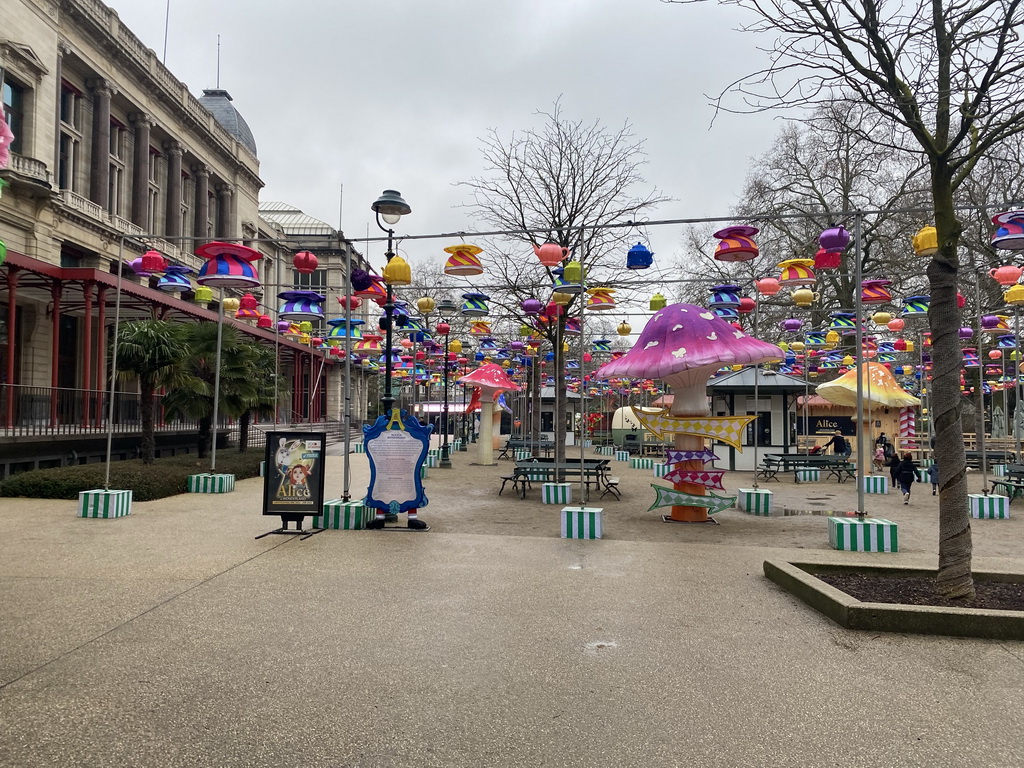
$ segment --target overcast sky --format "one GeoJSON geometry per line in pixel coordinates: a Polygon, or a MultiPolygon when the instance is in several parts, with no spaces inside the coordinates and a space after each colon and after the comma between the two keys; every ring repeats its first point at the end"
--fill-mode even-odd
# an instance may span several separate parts
{"type": "MultiPolygon", "coordinates": [[[[483,172],[478,139],[493,127],[503,136],[540,123],[534,114],[560,98],[565,116],[590,122],[597,118],[614,131],[627,120],[648,145],[647,181],[674,200],[653,214],[657,219],[726,216],[742,188],[750,159],[765,151],[781,125],[767,116],[721,115],[711,128],[713,113],[704,95],[763,65],[753,36],[738,33],[739,11],[710,3],[693,6],[668,5],[653,0],[357,0],[171,0],[166,66],[197,95],[217,83],[217,34],[221,36],[220,81],[255,135],[264,183],[261,200],[284,200],[338,227],[353,238],[379,234],[369,207],[385,187],[399,190],[414,210],[398,227],[399,235],[485,229],[456,206],[467,201],[467,190],[453,185],[483,172]]],[[[166,0],[106,0],[145,44],[163,56],[166,0]]],[[[681,234],[675,226],[649,230],[656,258],[671,258],[678,252],[681,234]]],[[[446,243],[408,241],[403,248],[414,260],[440,253],[446,243]]],[[[361,248],[380,269],[382,245],[361,248]]]]}

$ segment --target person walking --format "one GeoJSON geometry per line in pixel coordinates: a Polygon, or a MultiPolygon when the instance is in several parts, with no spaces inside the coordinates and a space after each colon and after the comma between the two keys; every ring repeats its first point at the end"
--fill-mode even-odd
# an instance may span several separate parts
{"type": "Polygon", "coordinates": [[[873,457],[873,461],[876,471],[881,471],[881,467],[885,466],[886,459],[884,449],[881,444],[876,444],[876,445],[873,457]]]}
{"type": "Polygon", "coordinates": [[[932,465],[928,469],[929,480],[930,480],[932,487],[932,494],[933,496],[937,495],[938,485],[938,470],[937,463],[933,461],[932,465]]]}
{"type": "Polygon", "coordinates": [[[917,467],[911,455],[908,451],[896,467],[896,476],[903,494],[905,506],[909,504],[912,485],[917,480],[917,467]]]}
{"type": "Polygon", "coordinates": [[[889,469],[891,481],[891,485],[893,489],[899,487],[898,473],[901,463],[900,457],[893,455],[888,457],[887,456],[885,464],[889,469]]]}
{"type": "Polygon", "coordinates": [[[838,456],[844,453],[846,441],[842,435],[841,430],[836,429],[834,434],[827,443],[827,446],[832,448],[833,453],[838,456]]]}

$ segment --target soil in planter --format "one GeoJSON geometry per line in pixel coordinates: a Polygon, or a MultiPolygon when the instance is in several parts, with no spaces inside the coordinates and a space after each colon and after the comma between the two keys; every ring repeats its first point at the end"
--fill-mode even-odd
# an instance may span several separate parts
{"type": "Polygon", "coordinates": [[[814,574],[817,578],[864,602],[874,602],[900,604],[1024,611],[1024,584],[975,580],[976,597],[974,601],[949,600],[939,597],[935,592],[934,580],[929,579],[843,572],[814,574]]]}

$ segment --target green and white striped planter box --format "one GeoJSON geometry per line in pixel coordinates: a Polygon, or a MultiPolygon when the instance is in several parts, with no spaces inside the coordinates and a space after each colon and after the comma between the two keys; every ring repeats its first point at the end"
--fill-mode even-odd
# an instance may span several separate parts
{"type": "Polygon", "coordinates": [[[439,462],[439,458],[433,455],[428,455],[425,459],[424,467],[432,468],[437,467],[439,462]]]}
{"type": "Polygon", "coordinates": [[[313,529],[360,530],[365,528],[367,522],[375,517],[376,510],[365,505],[364,500],[346,501],[338,499],[324,502],[322,515],[313,516],[311,525],[313,529]]]}
{"type": "Polygon", "coordinates": [[[589,439],[584,439],[582,442],[584,448],[588,448],[592,447],[593,440],[589,439]]]}
{"type": "Polygon", "coordinates": [[[888,494],[890,478],[887,476],[865,476],[863,479],[864,492],[870,494],[888,494]]]}
{"type": "Polygon", "coordinates": [[[354,453],[361,454],[365,453],[365,444],[362,442],[358,442],[354,444],[354,453]]]}
{"type": "Polygon", "coordinates": [[[527,468],[526,477],[527,480],[533,482],[541,482],[547,480],[550,476],[548,472],[540,470],[532,471],[527,468]]]}
{"type": "Polygon", "coordinates": [[[992,468],[993,475],[997,477],[1003,477],[1007,476],[1007,466],[1002,464],[997,465],[993,465],[992,468]]]}
{"type": "Polygon", "coordinates": [[[663,463],[657,463],[653,465],[654,476],[657,478],[663,478],[674,469],[674,465],[671,465],[663,463]]]}
{"type": "Polygon", "coordinates": [[[624,462],[629,460],[629,455],[628,451],[615,451],[615,459],[618,461],[622,461],[624,462]]]}
{"type": "Polygon", "coordinates": [[[746,489],[740,488],[738,491],[738,508],[746,513],[758,516],[773,516],[773,492],[769,490],[759,489],[746,489]]]}
{"type": "Polygon", "coordinates": [[[845,551],[884,552],[898,552],[898,526],[890,520],[876,518],[828,517],[829,543],[834,549],[845,551]]]}
{"type": "Polygon", "coordinates": [[[514,453],[514,457],[516,461],[525,461],[529,460],[533,458],[531,451],[522,449],[516,449],[514,453]]]}
{"type": "Polygon", "coordinates": [[[614,446],[599,446],[596,450],[599,455],[613,456],[615,452],[614,446]]]}
{"type": "Polygon", "coordinates": [[[653,469],[654,463],[654,458],[641,458],[635,457],[630,460],[631,469],[653,469]]]}
{"type": "Polygon", "coordinates": [[[132,490],[111,490],[97,489],[80,492],[77,516],[82,518],[109,519],[124,517],[131,514],[132,490]]]}
{"type": "Polygon", "coordinates": [[[603,508],[566,507],[561,510],[561,537],[573,539],[600,539],[603,535],[603,526],[602,522],[603,508]]]}
{"type": "Polygon", "coordinates": [[[429,449],[427,456],[439,459],[441,453],[440,449],[429,449]]]}
{"type": "Polygon", "coordinates": [[[547,504],[566,504],[571,503],[571,483],[542,483],[542,503],[547,504]]]}
{"type": "Polygon", "coordinates": [[[919,468],[915,470],[917,482],[924,483],[930,482],[929,474],[929,470],[925,468],[919,468]]]}
{"type": "Polygon", "coordinates": [[[1009,498],[1004,496],[977,494],[968,494],[971,517],[977,519],[1006,519],[1010,518],[1009,509],[1009,498]]]}
{"type": "Polygon", "coordinates": [[[796,470],[796,478],[797,482],[820,482],[820,470],[813,469],[796,470]]]}
{"type": "Polygon", "coordinates": [[[934,459],[927,458],[923,459],[919,462],[922,467],[928,468],[934,464],[934,459]]]}
{"type": "Polygon", "coordinates": [[[188,475],[187,482],[188,493],[228,493],[233,491],[235,486],[235,474],[207,474],[188,475]]]}
{"type": "Polygon", "coordinates": [[[421,466],[420,475],[420,479],[426,479],[428,475],[428,467],[426,462],[421,466]]]}

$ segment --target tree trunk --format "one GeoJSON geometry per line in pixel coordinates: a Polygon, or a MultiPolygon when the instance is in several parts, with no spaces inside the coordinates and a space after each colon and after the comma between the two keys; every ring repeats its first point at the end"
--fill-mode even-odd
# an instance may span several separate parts
{"type": "Polygon", "coordinates": [[[948,170],[933,165],[932,178],[935,218],[939,247],[927,269],[931,294],[930,308],[928,315],[932,341],[933,380],[931,384],[931,410],[935,439],[935,456],[939,469],[939,550],[936,588],[940,595],[952,598],[974,599],[974,589],[971,571],[972,542],[967,492],[966,469],[961,412],[960,374],[962,359],[959,337],[961,317],[957,304],[958,245],[961,227],[954,210],[952,188],[948,170]]]}
{"type": "Polygon", "coordinates": [[[144,464],[153,464],[155,460],[155,389],[152,377],[144,375],[140,377],[140,418],[142,430],[140,451],[140,455],[144,464]]]}
{"type": "Polygon", "coordinates": [[[252,409],[248,409],[239,417],[239,442],[238,451],[241,453],[247,452],[249,445],[249,438],[252,413],[252,409]]]}
{"type": "Polygon", "coordinates": [[[208,457],[210,449],[212,416],[203,416],[199,421],[197,447],[198,445],[198,458],[203,459],[208,457]]]}

